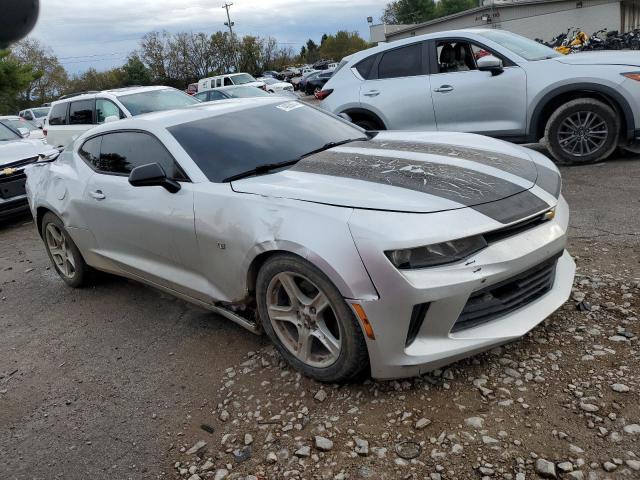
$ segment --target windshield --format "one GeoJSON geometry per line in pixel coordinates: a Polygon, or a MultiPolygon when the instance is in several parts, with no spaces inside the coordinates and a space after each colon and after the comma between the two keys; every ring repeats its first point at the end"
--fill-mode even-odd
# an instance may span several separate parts
{"type": "Polygon", "coordinates": [[[31,110],[35,116],[35,117],[39,118],[47,116],[50,109],[50,107],[43,107],[39,108],[35,108],[31,109],[31,110]]]}
{"type": "Polygon", "coordinates": [[[118,100],[125,106],[132,116],[135,116],[146,113],[174,109],[200,103],[198,100],[181,91],[173,89],[164,89],[160,90],[155,90],[134,94],[118,96],[118,100]]]}
{"type": "Polygon", "coordinates": [[[21,137],[17,135],[14,131],[5,126],[4,124],[0,123],[0,141],[9,141],[19,139],[21,139],[21,137]]]}
{"type": "Polygon", "coordinates": [[[25,128],[31,131],[37,130],[39,129],[29,122],[23,119],[17,118],[19,119],[4,119],[0,120],[0,122],[16,130],[19,128],[25,128]]]}
{"type": "Polygon", "coordinates": [[[244,73],[240,74],[239,74],[231,76],[232,81],[236,85],[240,85],[253,82],[256,82],[256,79],[252,76],[248,74],[244,73]]]}
{"type": "Polygon", "coordinates": [[[258,106],[174,126],[168,129],[211,182],[221,183],[225,179],[262,166],[297,160],[303,156],[330,143],[367,138],[362,130],[319,110],[296,101],[288,101],[280,103],[259,104],[258,106]]]}
{"type": "Polygon", "coordinates": [[[222,91],[226,94],[233,98],[245,98],[265,96],[272,96],[263,90],[262,90],[257,87],[247,86],[240,86],[238,87],[230,88],[222,91]]]}
{"type": "Polygon", "coordinates": [[[561,54],[546,46],[534,41],[513,33],[497,30],[493,30],[480,33],[480,35],[493,41],[528,61],[534,61],[552,58],[561,56],[561,54]]]}

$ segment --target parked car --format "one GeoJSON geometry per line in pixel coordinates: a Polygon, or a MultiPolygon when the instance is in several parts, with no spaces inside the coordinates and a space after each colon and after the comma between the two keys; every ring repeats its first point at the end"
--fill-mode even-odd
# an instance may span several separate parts
{"type": "Polygon", "coordinates": [[[317,70],[325,70],[329,69],[329,65],[334,62],[327,60],[321,60],[313,64],[313,68],[317,70]]]}
{"type": "Polygon", "coordinates": [[[24,173],[25,167],[40,160],[54,158],[59,152],[53,149],[40,139],[33,139],[23,138],[22,133],[4,123],[6,121],[0,121],[0,219],[28,210],[27,198],[25,190],[25,183],[26,177],[24,173]]]}
{"type": "Polygon", "coordinates": [[[264,89],[265,85],[264,82],[258,81],[254,77],[247,73],[237,73],[233,74],[220,75],[199,80],[198,85],[198,92],[215,88],[219,88],[225,86],[243,85],[256,87],[264,89]]]}
{"type": "Polygon", "coordinates": [[[65,146],[72,141],[75,137],[99,124],[139,115],[145,113],[178,108],[198,103],[199,101],[179,90],[170,87],[158,86],[150,87],[130,87],[69,96],[65,99],[53,102],[44,132],[50,145],[55,146],[65,146]]]}
{"type": "Polygon", "coordinates": [[[293,94],[294,89],[292,84],[288,82],[283,82],[273,78],[264,78],[263,80],[265,83],[265,88],[267,92],[280,94],[285,93],[289,93],[293,94]]]}
{"type": "Polygon", "coordinates": [[[455,133],[387,132],[371,135],[348,122],[303,103],[270,97],[208,104],[104,124],[82,135],[54,162],[28,170],[27,188],[33,215],[56,272],[72,288],[88,283],[93,268],[142,281],[223,315],[254,332],[264,331],[289,363],[307,375],[326,382],[346,381],[369,369],[375,378],[409,377],[522,336],[564,303],[571,293],[575,264],[565,249],[569,210],[560,193],[560,174],[551,161],[539,153],[487,137],[455,133]]]}
{"type": "Polygon", "coordinates": [[[442,32],[414,37],[386,44],[354,54],[327,84],[323,108],[335,113],[348,113],[358,125],[369,130],[398,129],[476,132],[521,143],[543,140],[558,163],[569,164],[591,163],[607,158],[618,145],[627,145],[640,136],[640,58],[636,52],[586,52],[566,56],[534,41],[506,31],[494,29],[471,29],[442,32]]]}
{"type": "Polygon", "coordinates": [[[44,107],[40,107],[32,108],[20,111],[18,115],[26,120],[30,121],[39,128],[43,128],[43,122],[49,113],[50,107],[42,106],[44,107]]]}
{"type": "Polygon", "coordinates": [[[0,122],[9,127],[21,133],[21,135],[25,133],[26,129],[26,135],[22,135],[26,138],[35,139],[45,139],[44,135],[43,130],[37,127],[31,122],[24,119],[18,116],[0,116],[0,122]]]}
{"type": "MultiPolygon", "coordinates": [[[[306,93],[305,88],[306,90],[308,79],[314,78],[321,74],[323,70],[314,70],[314,71],[304,74],[300,79],[297,85],[299,85],[297,89],[302,91],[306,93]]],[[[294,86],[295,88],[295,83],[294,86]]]]}
{"type": "Polygon", "coordinates": [[[277,78],[278,72],[274,71],[272,71],[268,70],[268,71],[263,72],[263,77],[266,77],[277,78]]]}
{"type": "Polygon", "coordinates": [[[325,85],[333,75],[333,71],[328,70],[324,70],[317,75],[309,77],[305,83],[304,90],[307,95],[311,95],[321,91],[325,85]]]}
{"type": "Polygon", "coordinates": [[[194,97],[203,102],[222,100],[237,98],[265,97],[269,97],[270,93],[258,88],[249,86],[240,85],[238,86],[233,86],[223,87],[207,90],[197,93],[194,97]]]}

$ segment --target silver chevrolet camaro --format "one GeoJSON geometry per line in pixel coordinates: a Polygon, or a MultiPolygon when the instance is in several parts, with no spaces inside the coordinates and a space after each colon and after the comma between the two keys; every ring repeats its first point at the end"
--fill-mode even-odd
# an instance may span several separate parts
{"type": "Polygon", "coordinates": [[[87,284],[94,270],[110,272],[147,283],[220,314],[254,332],[265,332],[290,364],[311,377],[327,382],[347,381],[364,373],[380,379],[413,376],[522,336],[557,309],[569,296],[576,265],[565,249],[569,210],[562,196],[560,174],[551,161],[539,153],[487,137],[460,133],[368,132],[316,108],[280,98],[224,101],[147,115],[99,126],[82,135],[54,161],[37,163],[27,169],[27,191],[31,210],[51,261],[61,278],[73,288],[87,284]]]}

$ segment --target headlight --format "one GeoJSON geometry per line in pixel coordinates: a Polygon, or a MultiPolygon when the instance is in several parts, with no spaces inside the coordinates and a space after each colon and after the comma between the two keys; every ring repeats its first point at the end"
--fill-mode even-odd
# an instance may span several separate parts
{"type": "Polygon", "coordinates": [[[411,269],[431,267],[456,262],[461,260],[486,247],[487,243],[482,235],[470,237],[417,248],[389,251],[385,252],[390,261],[399,269],[411,269]]]}

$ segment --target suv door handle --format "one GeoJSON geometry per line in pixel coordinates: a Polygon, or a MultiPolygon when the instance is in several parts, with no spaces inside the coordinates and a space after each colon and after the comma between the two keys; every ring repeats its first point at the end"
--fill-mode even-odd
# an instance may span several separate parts
{"type": "Polygon", "coordinates": [[[97,191],[93,191],[89,192],[90,196],[95,199],[98,200],[102,200],[106,198],[106,197],[101,190],[95,190],[97,191]]]}
{"type": "Polygon", "coordinates": [[[443,93],[449,92],[454,90],[454,87],[450,85],[442,85],[438,88],[434,89],[434,92],[443,93]]]}
{"type": "Polygon", "coordinates": [[[376,90],[372,90],[363,94],[364,96],[373,97],[378,96],[380,93],[381,92],[376,90]]]}

